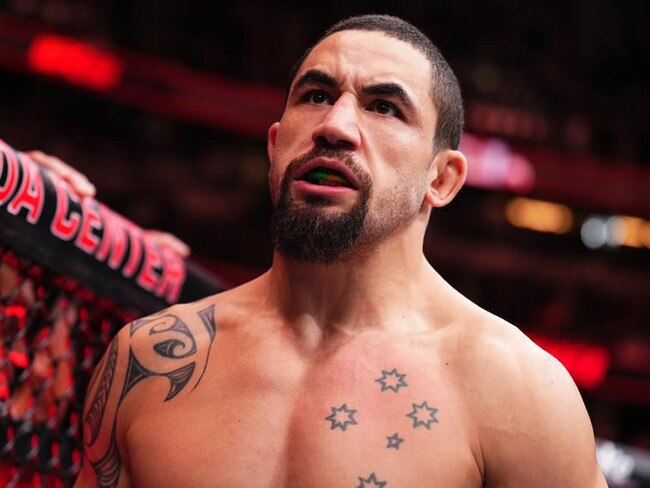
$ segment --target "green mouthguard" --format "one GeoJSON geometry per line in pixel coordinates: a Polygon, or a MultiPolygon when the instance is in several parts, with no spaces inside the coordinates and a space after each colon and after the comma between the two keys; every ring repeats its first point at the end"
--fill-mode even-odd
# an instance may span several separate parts
{"type": "Polygon", "coordinates": [[[336,183],[345,183],[346,181],[345,179],[337,175],[331,173],[325,170],[314,170],[309,173],[309,179],[320,181],[326,181],[336,183]]]}

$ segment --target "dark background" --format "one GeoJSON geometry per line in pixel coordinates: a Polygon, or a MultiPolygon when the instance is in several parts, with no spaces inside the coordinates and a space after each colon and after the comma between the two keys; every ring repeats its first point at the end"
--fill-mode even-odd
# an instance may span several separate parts
{"type": "Polygon", "coordinates": [[[39,149],[58,156],[84,171],[99,189],[98,198],[141,225],[172,231],[191,245],[195,259],[235,284],[261,273],[270,264],[271,250],[267,228],[270,209],[266,187],[265,127],[280,115],[282,93],[291,64],[330,24],[348,15],[373,12],[397,14],[419,26],[441,49],[459,77],[466,101],[467,131],[484,142],[496,140],[528,160],[539,178],[532,188],[467,186],[449,208],[434,211],[425,245],[428,258],[446,279],[477,303],[528,331],[567,344],[605,346],[610,362],[605,380],[582,390],[598,437],[650,450],[650,336],[650,224],[641,224],[647,238],[637,248],[611,242],[593,249],[584,244],[580,230],[587,219],[627,216],[650,220],[650,117],[648,65],[650,48],[644,2],[549,1],[538,5],[510,0],[425,2],[418,0],[396,2],[334,1],[306,6],[304,2],[247,2],[237,5],[218,2],[159,1],[0,0],[0,138],[21,149],[39,149]],[[25,58],[34,38],[47,31],[89,43],[122,59],[126,66],[120,86],[107,89],[80,86],[60,76],[38,74],[25,58]],[[516,195],[567,205],[574,218],[569,231],[559,235],[516,228],[507,220],[505,210],[516,195]],[[241,114],[245,121],[238,124],[229,112],[241,114]]]}

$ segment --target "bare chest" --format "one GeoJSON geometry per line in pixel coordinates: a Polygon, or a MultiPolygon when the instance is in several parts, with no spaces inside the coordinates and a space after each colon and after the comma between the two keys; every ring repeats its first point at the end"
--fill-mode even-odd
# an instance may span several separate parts
{"type": "Polygon", "coordinates": [[[188,396],[158,405],[139,417],[130,430],[128,442],[129,470],[136,487],[184,486],[189,487],[349,488],[398,487],[480,487],[481,479],[474,456],[471,420],[443,360],[424,360],[417,351],[409,357],[400,349],[385,347],[380,350],[350,349],[340,351],[317,362],[301,375],[288,375],[282,369],[290,366],[282,361],[230,361],[229,366],[206,376],[206,384],[188,396]]]}

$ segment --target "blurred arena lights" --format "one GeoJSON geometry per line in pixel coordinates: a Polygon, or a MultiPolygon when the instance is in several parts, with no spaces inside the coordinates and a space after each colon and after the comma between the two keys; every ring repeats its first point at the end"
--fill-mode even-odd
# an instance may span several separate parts
{"type": "Polygon", "coordinates": [[[536,180],[534,165],[525,157],[513,151],[505,141],[498,138],[483,138],[472,134],[464,133],[459,148],[468,158],[468,173],[466,181],[468,185],[480,188],[503,190],[511,191],[517,193],[527,193],[534,187],[536,180]]]}
{"type": "Polygon", "coordinates": [[[27,52],[27,61],[30,68],[40,74],[62,78],[71,83],[100,91],[108,91],[119,85],[125,70],[123,61],[118,57],[91,44],[78,40],[48,33],[38,34],[32,41],[27,52]]]}
{"type": "Polygon", "coordinates": [[[606,246],[613,247],[621,246],[639,248],[650,248],[650,221],[645,220],[637,217],[618,215],[591,215],[586,218],[582,224],[580,232],[581,237],[584,244],[591,249],[598,249],[606,246]]]}
{"type": "Polygon", "coordinates": [[[559,234],[566,234],[573,228],[574,222],[574,214],[567,206],[555,203],[519,197],[511,200],[506,204],[505,211],[505,216],[509,223],[517,227],[535,231],[559,234]]]}
{"type": "MultiPolygon", "coordinates": [[[[591,214],[586,217],[579,226],[580,237],[584,245],[590,249],[595,250],[605,247],[614,248],[618,247],[645,248],[650,249],[650,221],[638,217],[623,215],[605,215],[591,214]]],[[[537,232],[559,234],[566,234],[578,228],[576,224],[576,211],[562,204],[522,197],[516,197],[507,201],[503,210],[506,221],[515,227],[537,232]]]]}
{"type": "Polygon", "coordinates": [[[597,456],[599,464],[609,482],[613,483],[617,486],[621,485],[628,486],[627,483],[630,483],[637,463],[642,460],[641,455],[636,457],[631,453],[627,452],[623,447],[609,441],[597,440],[597,456]]]}
{"type": "Polygon", "coordinates": [[[594,389],[601,385],[607,374],[611,360],[611,354],[607,347],[575,341],[559,340],[532,334],[527,334],[536,344],[560,361],[571,375],[578,386],[584,389],[594,389]]]}

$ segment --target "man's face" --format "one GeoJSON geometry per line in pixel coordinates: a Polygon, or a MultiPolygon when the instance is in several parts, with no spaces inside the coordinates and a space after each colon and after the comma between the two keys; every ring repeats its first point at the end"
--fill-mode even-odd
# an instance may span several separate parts
{"type": "Polygon", "coordinates": [[[437,115],[431,97],[431,66],[427,58],[411,45],[378,32],[344,31],[332,35],[318,44],[304,61],[292,83],[283,118],[269,130],[270,183],[272,199],[276,209],[273,221],[273,231],[279,252],[297,260],[328,263],[353,256],[355,250],[378,244],[395,230],[411,223],[422,209],[433,159],[432,143],[437,115]]]}

